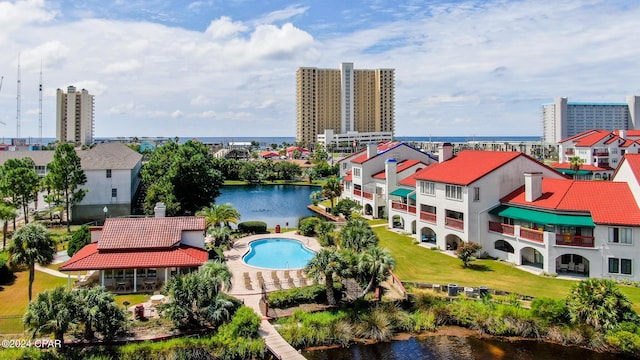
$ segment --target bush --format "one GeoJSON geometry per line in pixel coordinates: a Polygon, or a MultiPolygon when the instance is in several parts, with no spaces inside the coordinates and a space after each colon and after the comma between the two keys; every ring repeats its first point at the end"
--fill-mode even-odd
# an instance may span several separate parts
{"type": "MultiPolygon", "coordinates": [[[[301,304],[316,303],[326,303],[326,289],[325,285],[319,284],[304,287],[288,289],[289,290],[280,290],[271,292],[268,296],[269,306],[275,308],[284,308],[297,306],[301,304]]],[[[342,284],[338,283],[334,283],[334,292],[337,298],[341,298],[342,284]]]]}
{"type": "Polygon", "coordinates": [[[568,323],[570,320],[568,309],[565,300],[558,300],[546,298],[535,298],[531,304],[531,307],[533,315],[545,321],[550,324],[561,324],[568,323]]]}
{"type": "Polygon", "coordinates": [[[74,231],[68,244],[67,254],[71,257],[86,245],[91,242],[91,236],[90,231],[88,226],[84,225],[75,231],[74,231]]]}
{"type": "Polygon", "coordinates": [[[321,221],[322,220],[316,217],[308,217],[303,219],[300,222],[299,229],[299,233],[304,236],[314,236],[316,233],[316,227],[321,221]]]}
{"type": "Polygon", "coordinates": [[[242,222],[238,224],[238,231],[242,233],[249,234],[255,234],[266,233],[267,231],[267,225],[265,222],[259,221],[245,221],[247,222],[242,222]]]}

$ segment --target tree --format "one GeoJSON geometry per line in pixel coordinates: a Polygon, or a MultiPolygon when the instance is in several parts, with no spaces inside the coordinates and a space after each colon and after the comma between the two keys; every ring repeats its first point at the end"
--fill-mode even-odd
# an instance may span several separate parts
{"type": "Polygon", "coordinates": [[[310,193],[310,199],[313,205],[316,206],[317,206],[320,201],[322,200],[323,196],[321,191],[315,191],[310,193]]]}
{"type": "Polygon", "coordinates": [[[73,232],[71,239],[69,240],[67,252],[68,256],[72,257],[75,254],[86,245],[91,242],[91,236],[90,231],[88,226],[84,225],[80,227],[80,228],[73,232]]]}
{"type": "MultiPolygon", "coordinates": [[[[63,202],[59,193],[54,190],[54,174],[48,172],[42,179],[40,184],[40,188],[46,191],[46,195],[44,195],[44,201],[48,204],[50,221],[53,221],[53,209],[59,207],[63,202]]],[[[55,211],[61,211],[61,208],[55,211]]]]}
{"type": "Polygon", "coordinates": [[[378,238],[365,219],[361,218],[353,218],[346,223],[342,228],[339,235],[341,248],[350,249],[357,253],[360,253],[368,248],[377,246],[378,242],[378,238]]]}
{"type": "Polygon", "coordinates": [[[23,318],[23,322],[32,332],[33,339],[38,334],[48,334],[53,333],[56,340],[64,341],[64,333],[68,330],[74,319],[77,313],[78,308],[75,301],[76,300],[71,292],[61,286],[50,290],[46,290],[38,294],[37,298],[32,302],[30,302],[23,318]]]}
{"type": "Polygon", "coordinates": [[[333,233],[335,231],[336,227],[335,223],[327,221],[320,221],[315,227],[315,231],[317,234],[319,241],[322,246],[331,246],[335,245],[335,239],[333,233]]]}
{"type": "Polygon", "coordinates": [[[29,214],[28,207],[31,202],[36,200],[40,179],[35,170],[35,164],[32,159],[27,157],[22,159],[10,159],[6,161],[2,167],[2,187],[3,193],[11,197],[13,203],[16,208],[21,208],[25,219],[25,223],[29,223],[29,214]]]}
{"type": "Polygon", "coordinates": [[[344,198],[345,199],[340,199],[332,209],[331,212],[332,214],[337,216],[341,214],[346,220],[350,220],[354,211],[360,211],[362,208],[362,206],[352,199],[344,198]]]}
{"type": "Polygon", "coordinates": [[[573,179],[577,179],[579,170],[584,163],[583,159],[577,156],[572,156],[569,160],[570,164],[570,168],[574,173],[573,177],[575,178],[573,179]]]}
{"type": "Polygon", "coordinates": [[[263,176],[259,169],[258,165],[254,162],[245,162],[240,170],[239,177],[243,180],[251,184],[260,183],[263,181],[263,176]]]}
{"type": "Polygon", "coordinates": [[[18,265],[26,265],[29,269],[29,285],[28,290],[30,302],[32,298],[32,290],[35,273],[35,264],[37,263],[43,266],[50,264],[53,260],[56,250],[55,244],[46,228],[42,225],[38,223],[33,223],[25,225],[14,234],[12,242],[8,249],[12,263],[18,265]]]}
{"type": "Polygon", "coordinates": [[[3,222],[3,245],[2,250],[4,251],[6,247],[6,237],[8,229],[9,220],[14,219],[17,215],[16,209],[11,204],[4,202],[0,201],[0,218],[3,222]]]}
{"type": "Polygon", "coordinates": [[[325,150],[324,146],[321,144],[316,144],[313,154],[312,159],[313,157],[314,162],[326,161],[327,157],[328,159],[328,154],[325,150]]]}
{"type": "Polygon", "coordinates": [[[66,211],[66,219],[67,231],[70,232],[70,211],[71,205],[80,202],[86,194],[86,190],[79,188],[87,182],[86,176],[81,166],[81,161],[76,152],[72,144],[66,143],[57,147],[55,151],[53,161],[48,164],[48,168],[52,189],[60,193],[65,205],[66,211]]]}
{"type": "Polygon", "coordinates": [[[621,291],[613,280],[592,278],[580,282],[574,285],[567,299],[567,305],[572,321],[576,323],[586,323],[598,330],[609,330],[613,328],[622,321],[636,319],[637,316],[631,307],[631,303],[621,291]]]}
{"type": "Polygon", "coordinates": [[[470,242],[464,242],[457,248],[456,253],[457,257],[463,262],[463,267],[468,267],[470,262],[476,260],[476,254],[482,247],[478,244],[470,242]]]}
{"type": "Polygon", "coordinates": [[[213,227],[219,227],[223,224],[228,227],[230,223],[237,224],[241,217],[240,213],[229,203],[216,205],[211,203],[210,207],[204,208],[196,213],[197,216],[204,216],[206,223],[206,228],[213,227]]]}
{"type": "Polygon", "coordinates": [[[297,177],[301,175],[302,171],[299,165],[295,163],[288,161],[280,161],[275,164],[274,170],[278,173],[278,178],[284,180],[293,180],[297,177]]]}
{"type": "Polygon", "coordinates": [[[146,214],[152,214],[156,202],[164,202],[167,208],[167,216],[194,214],[198,210],[214,201],[220,194],[220,189],[224,180],[221,173],[214,166],[213,157],[206,146],[198,141],[190,140],[180,145],[174,142],[169,142],[156,150],[141,171],[143,181],[148,187],[144,206],[146,214]]]}
{"type": "Polygon", "coordinates": [[[226,247],[230,245],[231,233],[231,229],[226,226],[221,227],[213,227],[208,229],[207,234],[213,239],[213,243],[209,246],[216,248],[222,246],[226,247]]]}
{"type": "Polygon", "coordinates": [[[309,184],[312,184],[314,179],[317,177],[317,173],[314,167],[307,167],[303,172],[303,176],[306,176],[309,184]]]}
{"type": "Polygon", "coordinates": [[[115,301],[115,297],[111,292],[107,291],[102,287],[93,287],[91,288],[85,288],[72,292],[74,296],[74,303],[78,306],[77,313],[77,321],[84,324],[84,332],[83,336],[85,340],[92,340],[95,336],[95,332],[99,332],[106,340],[111,339],[122,329],[126,319],[125,312],[119,307],[115,301]]]}
{"type": "Polygon", "coordinates": [[[387,249],[382,249],[376,246],[366,249],[364,253],[362,253],[358,262],[358,269],[361,276],[368,277],[369,279],[368,283],[362,294],[362,298],[369,292],[376,287],[390,275],[391,271],[395,266],[395,260],[387,249]]]}
{"type": "Polygon", "coordinates": [[[327,301],[329,305],[335,305],[336,303],[334,292],[334,281],[333,277],[335,273],[338,277],[347,268],[346,263],[339,252],[334,248],[322,248],[307,264],[304,270],[305,273],[317,281],[324,279],[325,281],[327,301]]]}
{"type": "Polygon", "coordinates": [[[342,188],[339,180],[335,177],[330,177],[322,188],[322,195],[330,199],[332,208],[334,205],[334,198],[339,197],[342,193],[342,188]]]}

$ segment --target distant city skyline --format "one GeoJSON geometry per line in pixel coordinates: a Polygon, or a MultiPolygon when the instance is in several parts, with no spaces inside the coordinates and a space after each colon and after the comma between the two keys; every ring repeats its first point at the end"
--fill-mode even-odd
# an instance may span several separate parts
{"type": "Polygon", "coordinates": [[[640,49],[633,46],[640,38],[636,25],[640,12],[640,3],[629,0],[569,0],[560,2],[539,0],[409,1],[272,1],[268,2],[228,1],[160,2],[156,0],[67,2],[42,0],[0,1],[0,76],[4,76],[0,97],[0,133],[3,138],[16,137],[17,58],[21,61],[21,137],[38,137],[38,98],[40,65],[43,72],[43,137],[56,137],[56,89],[71,85],[95,95],[95,137],[132,136],[209,136],[213,137],[266,136],[296,136],[295,71],[302,66],[330,68],[342,62],[353,62],[360,68],[394,68],[396,77],[395,136],[489,136],[493,135],[542,136],[541,105],[566,96],[575,101],[619,102],[629,95],[640,95],[640,73],[634,70],[640,49]]]}

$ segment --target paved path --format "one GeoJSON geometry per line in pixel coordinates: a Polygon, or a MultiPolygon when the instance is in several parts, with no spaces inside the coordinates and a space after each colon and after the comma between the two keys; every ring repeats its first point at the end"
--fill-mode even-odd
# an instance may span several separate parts
{"type": "MultiPolygon", "coordinates": [[[[279,359],[305,359],[298,351],[283,339],[266,317],[262,315],[259,305],[259,301],[262,295],[258,283],[258,272],[264,276],[267,291],[274,291],[277,287],[271,278],[271,270],[253,267],[244,263],[242,258],[249,250],[249,243],[254,240],[268,238],[288,238],[298,240],[311,250],[318,251],[322,248],[314,238],[305,237],[289,233],[255,235],[242,238],[235,241],[232,249],[225,251],[225,256],[228,266],[232,273],[232,287],[229,294],[243,301],[245,305],[253,308],[255,312],[263,318],[259,331],[270,351],[279,359]],[[245,273],[248,274],[252,290],[247,289],[245,282],[245,273]]],[[[280,280],[282,288],[287,288],[291,285],[285,280],[285,270],[279,270],[275,273],[280,280]]],[[[294,278],[293,286],[300,286],[300,278],[294,278]]],[[[291,270],[289,275],[294,276],[295,270],[291,270]]]]}

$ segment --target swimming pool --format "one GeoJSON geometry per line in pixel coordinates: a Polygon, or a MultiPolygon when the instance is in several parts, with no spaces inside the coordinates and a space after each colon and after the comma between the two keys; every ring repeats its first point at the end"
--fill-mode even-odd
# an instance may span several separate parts
{"type": "Polygon", "coordinates": [[[299,241],[281,238],[271,238],[252,241],[249,245],[251,250],[243,257],[243,261],[248,265],[261,268],[274,269],[298,269],[302,268],[315,256],[314,252],[308,249],[299,241]]]}

